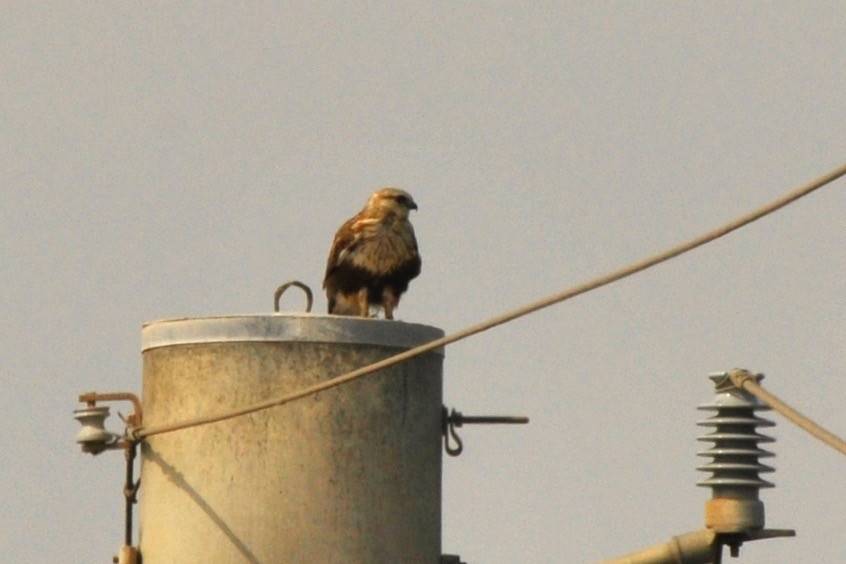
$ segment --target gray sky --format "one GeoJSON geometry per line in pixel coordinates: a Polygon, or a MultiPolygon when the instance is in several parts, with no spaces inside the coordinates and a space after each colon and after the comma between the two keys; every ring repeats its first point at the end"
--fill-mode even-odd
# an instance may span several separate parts
{"type": "MultiPolygon", "coordinates": [[[[837,166],[846,160],[846,62],[845,8],[841,2],[576,3],[517,6],[510,3],[299,6],[143,3],[11,3],[5,7],[0,42],[0,289],[0,439],[7,450],[1,467],[0,556],[5,562],[109,562],[122,540],[121,455],[85,456],[74,445],[76,396],[83,391],[140,391],[140,324],[169,317],[269,312],[275,285],[297,277],[318,290],[333,232],[376,188],[395,184],[411,192],[421,209],[412,217],[425,263],[396,314],[401,319],[456,330],[695,236],[837,166]]],[[[447,348],[444,401],[466,413],[528,414],[533,423],[518,429],[464,429],[465,454],[444,462],[443,549],[474,563],[581,562],[619,555],[702,526],[707,490],[698,487],[698,405],[714,397],[707,373],[739,366],[766,373],[769,388],[840,434],[846,434],[843,388],[846,292],[846,197],[842,180],[769,218],[667,265],[447,348]]],[[[841,527],[846,510],[843,458],[772,413],[777,488],[763,491],[769,527],[798,529],[798,538],[748,543],[740,553],[744,563],[846,561],[841,527]]]]}

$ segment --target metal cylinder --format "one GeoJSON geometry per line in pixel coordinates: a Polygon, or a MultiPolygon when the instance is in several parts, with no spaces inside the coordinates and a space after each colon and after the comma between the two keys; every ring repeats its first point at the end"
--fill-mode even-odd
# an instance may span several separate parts
{"type": "MultiPolygon", "coordinates": [[[[142,444],[140,503],[140,550],[145,564],[197,562],[321,562],[437,562],[441,548],[442,348],[354,381],[284,405],[221,422],[149,437],[142,444]]],[[[227,411],[277,397],[335,377],[444,335],[439,328],[404,322],[334,316],[285,314],[169,320],[147,324],[142,328],[144,426],[154,426],[227,411]]]]}

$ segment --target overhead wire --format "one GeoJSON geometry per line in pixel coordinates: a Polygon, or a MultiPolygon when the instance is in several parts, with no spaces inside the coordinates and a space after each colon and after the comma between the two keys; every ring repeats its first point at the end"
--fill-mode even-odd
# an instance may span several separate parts
{"type": "Polygon", "coordinates": [[[843,454],[846,455],[846,441],[837,436],[794,409],[761,386],[753,375],[746,370],[738,369],[728,373],[734,385],[745,390],[755,396],[783,416],[819,440],[843,454]]]}
{"type": "Polygon", "coordinates": [[[713,241],[764,217],[806,196],[818,189],[846,175],[846,163],[810,182],[794,189],[783,196],[757,209],[700,236],[624,267],[524,306],[387,358],[336,377],[282,396],[230,411],[191,419],[175,423],[128,430],[130,438],[137,440],[169,432],[222,421],[282,405],[341,385],[415,357],[456,342],[548,307],[610,284],[667,261],[713,241]]]}

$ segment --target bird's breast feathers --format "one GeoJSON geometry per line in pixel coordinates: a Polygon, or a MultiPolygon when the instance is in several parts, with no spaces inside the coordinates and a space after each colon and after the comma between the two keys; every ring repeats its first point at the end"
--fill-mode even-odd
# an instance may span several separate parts
{"type": "Polygon", "coordinates": [[[355,222],[351,227],[353,237],[349,244],[342,249],[338,256],[337,265],[345,264],[366,270],[373,273],[386,274],[399,269],[410,261],[418,258],[417,245],[412,225],[407,221],[396,221],[389,223],[382,222],[367,218],[355,222]]]}

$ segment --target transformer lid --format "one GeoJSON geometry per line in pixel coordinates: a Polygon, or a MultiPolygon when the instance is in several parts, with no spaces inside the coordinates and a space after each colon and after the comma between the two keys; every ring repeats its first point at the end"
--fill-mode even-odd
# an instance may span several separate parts
{"type": "MultiPolygon", "coordinates": [[[[145,323],[142,328],[142,352],[161,347],[191,344],[202,344],[232,342],[309,342],[371,345],[409,349],[443,337],[445,332],[437,327],[400,321],[320,314],[300,313],[241,315],[169,319],[145,323]]],[[[441,347],[430,352],[443,356],[445,350],[441,347]]]]}

